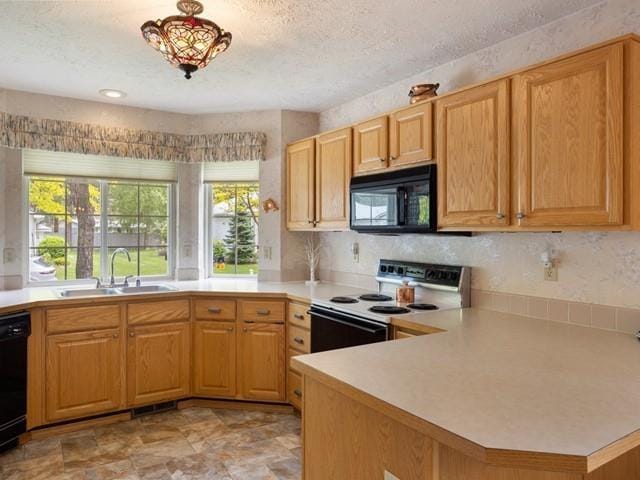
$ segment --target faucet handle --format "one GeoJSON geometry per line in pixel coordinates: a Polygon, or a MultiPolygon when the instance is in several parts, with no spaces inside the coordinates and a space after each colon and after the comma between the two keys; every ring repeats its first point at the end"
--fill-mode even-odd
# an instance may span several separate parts
{"type": "Polygon", "coordinates": [[[139,276],[136,280],[136,287],[140,287],[141,285],[141,280],[139,276]]]}
{"type": "Polygon", "coordinates": [[[102,283],[100,278],[98,277],[92,277],[90,278],[96,281],[96,287],[94,288],[98,289],[102,287],[102,283]]]}
{"type": "Polygon", "coordinates": [[[135,275],[127,275],[126,277],[125,275],[124,281],[123,283],[125,287],[128,287],[129,285],[128,279],[135,277],[135,275]]]}

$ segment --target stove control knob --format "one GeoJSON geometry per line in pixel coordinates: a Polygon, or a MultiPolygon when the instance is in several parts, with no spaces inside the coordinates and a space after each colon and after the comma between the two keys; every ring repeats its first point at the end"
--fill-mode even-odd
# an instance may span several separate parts
{"type": "Polygon", "coordinates": [[[385,265],[381,265],[380,267],[380,271],[384,273],[385,272],[387,271],[387,266],[385,265]]]}
{"type": "Polygon", "coordinates": [[[400,267],[398,267],[397,270],[397,274],[399,275],[403,275],[404,273],[404,268],[400,267]]]}
{"type": "Polygon", "coordinates": [[[393,266],[389,266],[388,269],[388,273],[394,273],[394,268],[393,266]]]}

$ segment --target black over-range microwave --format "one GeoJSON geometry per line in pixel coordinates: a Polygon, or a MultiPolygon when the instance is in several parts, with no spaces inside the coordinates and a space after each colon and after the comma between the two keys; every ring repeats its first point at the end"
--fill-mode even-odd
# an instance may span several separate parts
{"type": "Polygon", "coordinates": [[[358,232],[384,234],[417,233],[437,233],[436,186],[436,165],[427,165],[388,172],[356,177],[352,178],[350,188],[350,228],[358,232]]]}

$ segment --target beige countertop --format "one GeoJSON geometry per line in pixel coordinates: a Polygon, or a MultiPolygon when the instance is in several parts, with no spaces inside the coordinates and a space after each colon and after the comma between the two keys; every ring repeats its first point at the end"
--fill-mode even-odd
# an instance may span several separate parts
{"type": "Polygon", "coordinates": [[[42,286],[13,290],[0,291],[0,313],[46,305],[69,302],[76,303],[95,301],[116,301],[124,299],[133,299],[137,297],[164,296],[174,293],[182,293],[237,294],[241,295],[262,294],[271,294],[296,300],[309,302],[317,298],[325,298],[340,295],[354,295],[367,292],[357,288],[348,286],[322,282],[314,286],[308,286],[303,282],[262,282],[254,279],[240,278],[233,279],[211,279],[196,281],[162,282],[150,282],[145,284],[161,283],[175,287],[178,292],[164,292],[124,295],[101,296],[73,298],[61,298],[55,291],[61,288],[92,288],[93,285],[42,286]]]}
{"type": "Polygon", "coordinates": [[[320,372],[418,418],[486,448],[587,456],[640,429],[640,343],[630,335],[476,309],[406,315],[401,318],[443,329],[447,332],[296,357],[291,361],[306,374],[320,372]]]}

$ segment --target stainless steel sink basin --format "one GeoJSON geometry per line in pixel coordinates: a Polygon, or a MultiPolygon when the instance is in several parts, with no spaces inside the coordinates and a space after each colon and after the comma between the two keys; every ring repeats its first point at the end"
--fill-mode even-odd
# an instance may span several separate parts
{"type": "Polygon", "coordinates": [[[158,284],[160,285],[129,286],[131,287],[118,287],[117,289],[120,294],[150,293],[157,292],[161,292],[176,291],[177,289],[173,287],[166,285],[158,284]]]}
{"type": "Polygon", "coordinates": [[[94,288],[92,289],[71,289],[57,290],[57,293],[62,297],[68,298],[83,297],[94,296],[113,295],[117,295],[121,293],[115,288],[94,288]]]}

